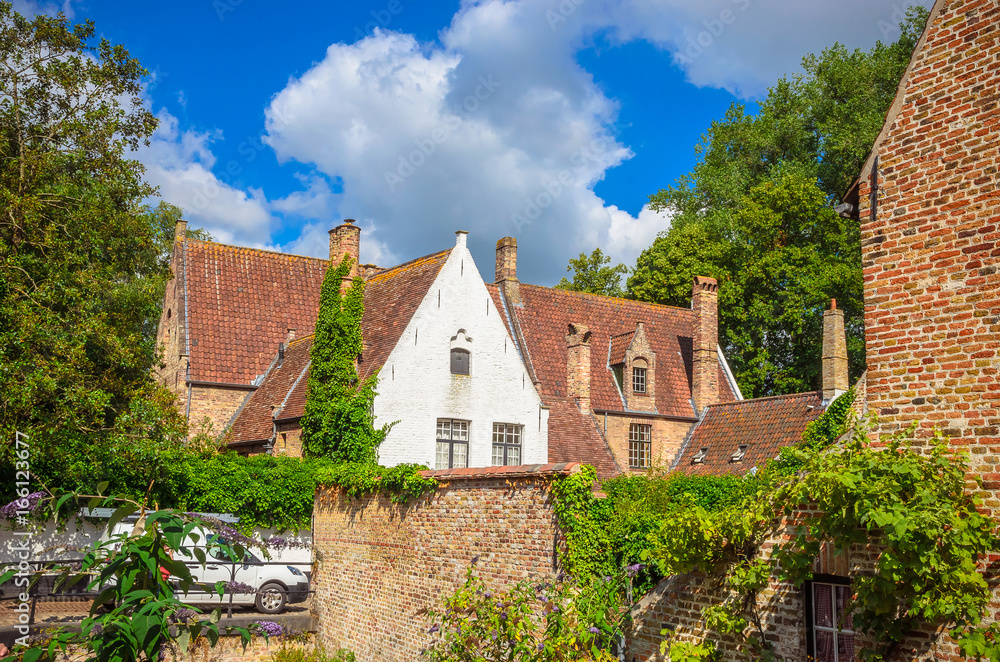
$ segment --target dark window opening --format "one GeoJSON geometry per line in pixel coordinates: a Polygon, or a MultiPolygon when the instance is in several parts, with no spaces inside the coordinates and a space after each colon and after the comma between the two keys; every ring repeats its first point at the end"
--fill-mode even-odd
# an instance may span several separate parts
{"type": "Polygon", "coordinates": [[[464,468],[468,466],[468,454],[469,422],[465,421],[446,419],[437,419],[435,469],[464,468]]]}
{"type": "Polygon", "coordinates": [[[651,447],[651,426],[644,424],[630,424],[629,435],[628,459],[630,468],[646,469],[650,467],[651,447]]]}
{"type": "Polygon", "coordinates": [[[470,352],[463,349],[451,349],[451,374],[469,375],[470,352]]]}
{"type": "Polygon", "coordinates": [[[493,423],[493,431],[492,466],[513,466],[521,464],[521,440],[522,426],[513,424],[499,423],[493,423]]]}
{"type": "Polygon", "coordinates": [[[805,584],[806,597],[807,651],[810,659],[819,662],[852,662],[855,658],[855,646],[852,617],[848,607],[851,590],[848,578],[827,575],[815,575],[813,580],[805,584]]]}
{"type": "Polygon", "coordinates": [[[646,393],[646,368],[640,367],[633,367],[633,393],[646,393]]]}

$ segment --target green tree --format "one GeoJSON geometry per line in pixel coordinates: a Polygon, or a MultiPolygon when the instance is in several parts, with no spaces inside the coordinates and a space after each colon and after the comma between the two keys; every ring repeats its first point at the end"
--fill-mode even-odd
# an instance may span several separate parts
{"type": "Polygon", "coordinates": [[[673,213],[671,226],[640,257],[627,284],[630,297],[670,305],[688,306],[694,275],[713,276],[720,281],[719,315],[720,339],[744,393],[752,397],[814,389],[820,384],[821,312],[834,297],[845,314],[852,374],[859,375],[864,365],[862,282],[858,223],[838,217],[833,209],[856,178],[876,138],[927,17],[926,9],[909,8],[899,39],[890,45],[879,43],[869,51],[849,50],[839,44],[803,59],[804,74],[780,79],[752,116],[742,104],[734,103],[721,121],[714,121],[695,149],[698,161],[691,172],[650,197],[651,209],[673,213]]]}
{"type": "Polygon", "coordinates": [[[156,119],[141,103],[141,84],[147,73],[125,48],[102,39],[96,43],[93,22],[71,25],[64,16],[27,19],[13,11],[10,2],[0,2],[0,351],[0,476],[4,493],[13,488],[13,447],[16,431],[29,435],[33,448],[31,471],[53,486],[73,488],[99,483],[101,474],[130,463],[127,470],[154,477],[161,465],[149,461],[161,446],[180,443],[185,433],[184,420],[173,411],[171,396],[152,381],[150,370],[158,356],[153,326],[158,315],[163,284],[168,277],[156,228],[142,202],[155,191],[143,181],[143,166],[127,156],[154,132],[156,119]]]}
{"type": "Polygon", "coordinates": [[[560,289],[619,297],[625,296],[621,281],[622,276],[628,273],[628,268],[624,265],[609,266],[612,258],[603,254],[600,248],[596,248],[589,256],[585,253],[581,253],[578,258],[571,258],[566,270],[574,273],[572,282],[563,277],[555,287],[560,289]]]}
{"type": "Polygon", "coordinates": [[[311,355],[311,360],[304,416],[301,420],[304,451],[311,456],[327,457],[339,462],[377,463],[377,449],[391,428],[391,423],[376,430],[373,409],[378,375],[373,375],[360,384],[356,364],[363,348],[361,325],[364,309],[364,280],[356,277],[342,295],[341,285],[350,272],[352,261],[346,256],[340,265],[330,264],[322,284],[320,308],[311,355]]]}

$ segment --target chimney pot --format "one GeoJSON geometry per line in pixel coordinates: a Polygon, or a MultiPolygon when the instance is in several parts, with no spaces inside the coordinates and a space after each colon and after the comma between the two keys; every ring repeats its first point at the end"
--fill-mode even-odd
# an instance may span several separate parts
{"type": "Polygon", "coordinates": [[[517,239],[512,237],[504,237],[497,242],[496,249],[495,283],[500,287],[505,298],[513,305],[520,305],[521,301],[517,276],[517,239]]]}
{"type": "Polygon", "coordinates": [[[848,390],[849,386],[849,366],[843,310],[837,310],[835,300],[831,300],[831,309],[824,312],[823,321],[822,385],[824,401],[829,402],[848,390]]]}
{"type": "Polygon", "coordinates": [[[693,336],[693,353],[692,398],[695,410],[699,416],[706,406],[719,402],[718,327],[718,283],[713,277],[695,276],[693,283],[692,307],[695,313],[695,326],[693,336]]]}
{"type": "Polygon", "coordinates": [[[329,231],[330,238],[329,255],[331,266],[339,266],[343,260],[345,256],[350,257],[352,262],[350,271],[344,281],[343,287],[349,286],[351,280],[359,274],[359,267],[360,240],[361,230],[355,224],[355,219],[345,219],[343,223],[329,231]]]}

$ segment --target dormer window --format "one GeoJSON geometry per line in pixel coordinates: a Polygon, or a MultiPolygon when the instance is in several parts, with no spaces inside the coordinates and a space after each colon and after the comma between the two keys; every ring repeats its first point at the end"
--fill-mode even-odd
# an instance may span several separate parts
{"type": "Polygon", "coordinates": [[[743,460],[748,448],[748,444],[742,444],[738,446],[737,451],[732,454],[731,458],[731,462],[739,462],[743,460]]]}
{"type": "Polygon", "coordinates": [[[705,461],[708,451],[708,447],[701,447],[699,451],[695,455],[692,459],[692,464],[701,464],[705,461]]]}
{"type": "Polygon", "coordinates": [[[634,365],[632,373],[632,380],[633,392],[639,394],[646,394],[646,367],[642,366],[634,365]]]}
{"type": "Polygon", "coordinates": [[[452,374],[465,375],[469,375],[470,353],[468,350],[455,348],[451,350],[451,355],[450,365],[452,374]]]}

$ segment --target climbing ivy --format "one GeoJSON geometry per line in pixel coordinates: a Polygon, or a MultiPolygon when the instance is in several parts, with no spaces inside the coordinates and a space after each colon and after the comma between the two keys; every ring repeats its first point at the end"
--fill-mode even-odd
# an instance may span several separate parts
{"type": "Polygon", "coordinates": [[[331,262],[322,285],[320,307],[311,354],[311,361],[304,415],[301,420],[303,447],[307,455],[328,458],[340,462],[377,464],[378,457],[377,448],[386,437],[393,423],[376,428],[373,407],[376,394],[377,374],[360,383],[356,365],[363,348],[361,325],[364,309],[364,280],[356,276],[345,292],[341,293],[342,284],[349,274],[353,261],[348,255],[337,267],[331,262]]]}
{"type": "Polygon", "coordinates": [[[720,656],[719,644],[726,637],[751,659],[779,660],[772,643],[768,640],[760,596],[775,580],[799,586],[811,577],[813,562],[824,543],[839,551],[876,540],[878,553],[870,572],[854,578],[851,608],[855,629],[872,644],[859,654],[866,660],[890,660],[910,632],[926,625],[948,631],[968,658],[1000,660],[1000,625],[982,626],[990,595],[984,560],[1000,551],[1000,531],[995,521],[979,511],[979,497],[968,489],[968,455],[951,449],[940,433],[927,440],[913,441],[913,429],[884,436],[876,446],[869,438],[874,421],[851,422],[852,391],[838,399],[806,430],[801,443],[746,477],[622,477],[602,484],[603,499],[593,493],[595,475],[591,468],[554,482],[555,511],[566,537],[563,564],[578,576],[597,576],[636,559],[645,564],[646,588],[664,576],[700,571],[725,590],[702,614],[710,634],[703,642],[666,641],[663,647],[673,660],[715,660],[720,656]],[[763,551],[780,533],[787,534],[780,514],[799,523],[769,554],[763,551]]]}
{"type": "Polygon", "coordinates": [[[378,492],[389,495],[393,503],[404,503],[422,496],[434,490],[438,483],[433,479],[422,476],[420,472],[428,469],[425,465],[403,464],[392,467],[385,467],[363,463],[343,463],[324,467],[317,472],[316,479],[319,484],[326,486],[337,486],[343,489],[350,498],[357,498],[378,492]]]}

